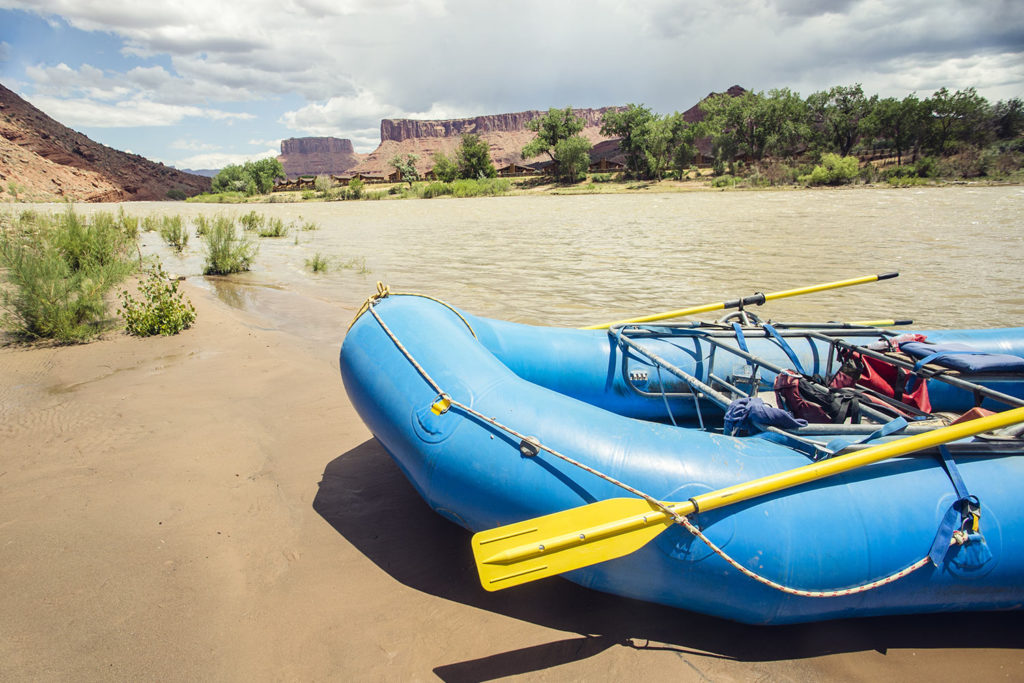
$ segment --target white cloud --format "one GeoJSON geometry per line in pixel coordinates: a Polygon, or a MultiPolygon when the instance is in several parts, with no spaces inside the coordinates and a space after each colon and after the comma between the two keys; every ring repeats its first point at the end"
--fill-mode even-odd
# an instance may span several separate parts
{"type": "Polygon", "coordinates": [[[990,100],[1024,95],[1024,3],[995,0],[903,0],[719,0],[713,3],[683,3],[673,0],[628,3],[621,0],[521,0],[515,3],[481,3],[476,0],[255,0],[211,6],[208,0],[182,0],[150,6],[104,0],[0,0],[0,4],[50,17],[57,14],[79,29],[107,32],[121,39],[125,56],[165,58],[164,67],[146,63],[121,73],[86,65],[74,69],[56,59],[30,68],[36,99],[63,106],[77,120],[144,121],[175,122],[194,115],[233,121],[225,103],[269,111],[268,100],[288,101],[263,124],[282,123],[298,134],[348,136],[361,151],[376,146],[380,118],[446,118],[561,106],[600,106],[638,102],[664,113],[687,108],[706,94],[737,84],[759,91],[786,86],[804,95],[835,85],[861,82],[867,91],[887,95],[974,86],[990,100]]]}
{"type": "Polygon", "coordinates": [[[199,154],[170,161],[162,160],[167,164],[179,169],[219,169],[231,164],[242,164],[248,161],[253,161],[270,157],[276,157],[280,154],[278,149],[268,149],[257,153],[232,153],[216,152],[199,154]]]}
{"type": "Polygon", "coordinates": [[[151,126],[171,126],[191,117],[222,121],[255,118],[252,114],[227,112],[219,110],[185,106],[172,106],[145,100],[127,100],[111,104],[85,99],[65,99],[49,96],[23,95],[27,100],[53,118],[69,126],[105,128],[151,126]]]}

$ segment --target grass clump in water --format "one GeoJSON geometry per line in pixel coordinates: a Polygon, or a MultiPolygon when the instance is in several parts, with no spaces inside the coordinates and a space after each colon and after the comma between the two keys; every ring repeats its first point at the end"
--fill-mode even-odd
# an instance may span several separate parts
{"type": "Polygon", "coordinates": [[[257,228],[257,234],[261,237],[286,237],[289,231],[289,228],[280,217],[267,219],[262,227],[257,228]]]}
{"type": "Polygon", "coordinates": [[[218,217],[213,221],[209,231],[203,238],[207,253],[206,263],[203,274],[224,275],[249,270],[258,248],[255,244],[248,239],[237,234],[234,221],[225,217],[218,217]]]}
{"type": "Polygon", "coordinates": [[[110,213],[97,214],[89,218],[78,216],[71,207],[65,213],[54,216],[27,214],[16,220],[0,220],[0,268],[9,286],[0,290],[0,305],[3,324],[17,336],[28,339],[48,338],[65,343],[85,341],[99,334],[107,325],[107,292],[134,269],[128,253],[134,242],[130,221],[121,221],[110,213]]]}
{"type": "Polygon", "coordinates": [[[139,285],[140,300],[135,300],[125,289],[120,293],[121,305],[120,312],[125,321],[126,331],[134,336],[172,335],[190,327],[196,317],[194,306],[178,289],[178,281],[169,280],[159,263],[149,271],[147,279],[139,285]]]}
{"type": "Polygon", "coordinates": [[[245,231],[256,231],[263,227],[266,218],[252,209],[250,212],[241,216],[239,220],[245,231]]]}
{"type": "Polygon", "coordinates": [[[180,215],[164,216],[159,229],[159,233],[165,242],[177,252],[181,253],[187,245],[189,238],[189,234],[188,229],[184,226],[183,221],[180,215]]]}
{"type": "Polygon", "coordinates": [[[318,251],[313,257],[305,261],[306,266],[314,273],[324,273],[328,271],[329,267],[329,259],[318,251]]]}

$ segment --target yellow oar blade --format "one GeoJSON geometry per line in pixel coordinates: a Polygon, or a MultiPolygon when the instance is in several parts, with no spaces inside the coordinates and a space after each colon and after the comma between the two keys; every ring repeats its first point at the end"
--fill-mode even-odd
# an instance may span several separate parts
{"type": "Polygon", "coordinates": [[[613,326],[625,324],[653,322],[731,308],[737,308],[744,306],[760,305],[768,301],[800,295],[814,293],[893,278],[899,275],[895,272],[882,274],[865,276],[765,294],[759,294],[739,300],[720,302],[617,321],[610,323],[587,326],[581,329],[606,329],[613,326]]]}
{"type": "MultiPolygon", "coordinates": [[[[495,591],[619,557],[637,550],[672,524],[672,519],[662,510],[639,498],[616,498],[477,533],[472,537],[472,546],[482,586],[489,591],[495,591]]],[[[689,503],[667,504],[685,515],[693,511],[689,503]]]]}
{"type": "MultiPolygon", "coordinates": [[[[477,533],[473,537],[473,550],[483,588],[494,591],[562,573],[619,557],[639,549],[671,524],[673,519],[662,510],[637,497],[612,499],[477,533]]],[[[673,512],[684,516],[696,512],[716,509],[822,479],[895,457],[1024,422],[1024,406],[992,415],[891,441],[846,455],[813,463],[699,495],[683,503],[665,503],[673,512]]]]}

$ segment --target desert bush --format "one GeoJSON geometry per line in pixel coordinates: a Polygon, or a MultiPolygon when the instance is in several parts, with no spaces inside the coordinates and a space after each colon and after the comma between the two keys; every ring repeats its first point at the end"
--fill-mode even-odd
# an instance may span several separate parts
{"type": "Polygon", "coordinates": [[[319,252],[317,252],[312,258],[306,259],[305,264],[312,272],[316,273],[327,272],[329,265],[328,258],[319,252]]]}
{"type": "Polygon", "coordinates": [[[135,240],[139,235],[140,219],[136,216],[130,216],[126,214],[123,207],[120,207],[116,218],[119,228],[128,239],[135,240]]]}
{"type": "Polygon", "coordinates": [[[207,234],[210,228],[210,220],[207,216],[200,214],[194,219],[196,235],[198,237],[202,237],[207,234]]]}
{"type": "Polygon", "coordinates": [[[224,275],[249,270],[253,259],[258,249],[257,245],[245,238],[237,235],[234,223],[231,219],[223,217],[217,217],[211,226],[209,231],[203,238],[207,253],[204,274],[224,275]]]}
{"type": "Polygon", "coordinates": [[[165,242],[177,252],[182,252],[187,245],[189,237],[189,232],[184,226],[181,216],[176,215],[174,216],[163,216],[159,232],[165,242]]]}
{"type": "Polygon", "coordinates": [[[361,199],[365,188],[364,180],[363,182],[360,178],[354,178],[349,181],[347,196],[350,196],[354,199],[361,199]]]}
{"type": "Polygon", "coordinates": [[[929,184],[931,182],[928,178],[924,178],[913,175],[906,175],[902,176],[894,175],[887,178],[888,184],[895,187],[909,187],[925,185],[929,184]]]}
{"type": "Polygon", "coordinates": [[[739,182],[738,179],[728,174],[724,174],[719,176],[714,177],[712,181],[712,187],[718,188],[733,187],[739,182]]]}
{"type": "Polygon", "coordinates": [[[264,225],[265,221],[265,217],[261,214],[256,213],[253,209],[249,212],[241,216],[239,220],[245,231],[256,231],[264,225]]]}
{"type": "Polygon", "coordinates": [[[856,157],[850,156],[842,157],[837,154],[827,153],[822,156],[822,164],[815,167],[810,174],[800,176],[798,180],[803,183],[810,185],[833,185],[848,184],[857,178],[859,174],[859,161],[856,157]]]}
{"type": "Polygon", "coordinates": [[[18,336],[25,338],[50,338],[64,343],[85,341],[102,331],[106,325],[107,307],[106,296],[110,289],[130,273],[134,267],[128,257],[133,241],[120,223],[112,214],[97,214],[90,219],[80,217],[70,208],[64,214],[55,216],[23,216],[16,221],[0,222],[0,269],[9,286],[0,288],[0,306],[4,325],[18,336]]]}
{"type": "Polygon", "coordinates": [[[289,226],[285,224],[281,218],[275,217],[266,220],[264,225],[257,229],[257,234],[261,237],[283,237],[287,235],[289,231],[289,226]]]}
{"type": "Polygon", "coordinates": [[[139,286],[140,300],[135,300],[126,289],[120,292],[121,304],[120,313],[125,321],[126,331],[134,336],[173,335],[191,326],[196,316],[194,306],[178,289],[178,281],[169,279],[159,263],[148,271],[148,276],[139,286]]]}
{"type": "Polygon", "coordinates": [[[367,267],[365,257],[355,257],[343,262],[339,265],[342,269],[353,270],[360,274],[367,274],[371,272],[367,267]]]}
{"type": "Polygon", "coordinates": [[[590,181],[593,183],[608,183],[612,181],[612,175],[609,173],[595,173],[590,175],[590,181]]]}

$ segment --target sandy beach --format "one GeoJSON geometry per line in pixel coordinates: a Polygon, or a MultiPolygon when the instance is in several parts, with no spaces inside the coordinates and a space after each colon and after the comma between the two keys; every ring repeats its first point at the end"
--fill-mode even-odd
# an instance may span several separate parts
{"type": "Polygon", "coordinates": [[[346,396],[337,371],[336,353],[352,310],[322,302],[322,314],[337,320],[337,343],[306,338],[224,304],[210,290],[188,281],[183,288],[199,310],[196,327],[171,338],[134,339],[118,332],[82,347],[0,347],[0,680],[419,680],[480,681],[511,677],[527,680],[611,680],[654,675],[675,680],[948,680],[956,678],[1024,679],[1024,614],[1006,613],[865,619],[793,627],[755,628],[587,591],[557,578],[499,594],[485,594],[476,581],[466,532],[435,515],[422,503],[357,417],[346,396]]]}

